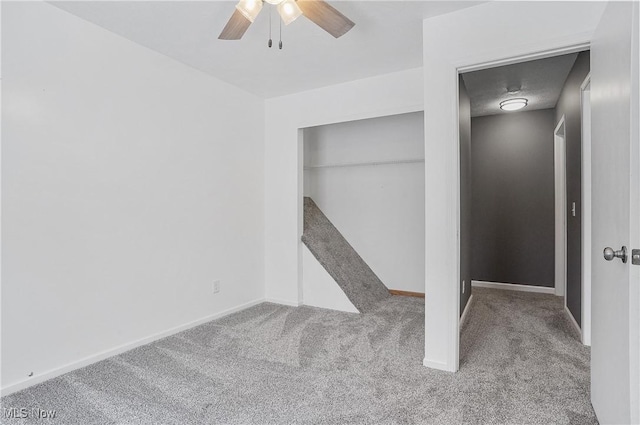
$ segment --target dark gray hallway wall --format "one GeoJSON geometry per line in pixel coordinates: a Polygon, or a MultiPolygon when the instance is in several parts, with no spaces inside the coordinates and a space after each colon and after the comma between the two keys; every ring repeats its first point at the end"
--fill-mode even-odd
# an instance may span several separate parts
{"type": "Polygon", "coordinates": [[[474,280],[554,287],[554,137],[555,111],[551,109],[471,118],[471,193],[471,276],[474,280]]]}
{"type": "Polygon", "coordinates": [[[567,214],[567,305],[577,323],[581,326],[582,259],[581,255],[582,235],[582,191],[582,168],[581,99],[581,85],[590,71],[590,53],[586,51],[579,54],[568,76],[557,104],[555,120],[557,124],[564,115],[565,119],[566,167],[567,204],[566,208],[567,214]],[[576,206],[576,213],[575,218],[571,212],[573,201],[576,206]]]}
{"type": "Polygon", "coordinates": [[[470,100],[461,75],[459,78],[459,128],[460,150],[460,281],[460,314],[463,313],[471,294],[471,238],[470,229],[471,221],[471,181],[471,115],[470,100]]]}

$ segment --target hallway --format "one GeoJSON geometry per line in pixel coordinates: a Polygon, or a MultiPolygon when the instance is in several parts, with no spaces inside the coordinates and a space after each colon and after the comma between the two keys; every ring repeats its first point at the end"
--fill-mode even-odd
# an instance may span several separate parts
{"type": "MultiPolygon", "coordinates": [[[[306,307],[292,307],[265,303],[142,347],[3,398],[2,407],[56,409],[59,423],[72,424],[136,423],[195,424],[261,424],[416,423],[445,424],[498,423],[549,423],[582,424],[597,423],[589,399],[589,350],[580,343],[562,309],[561,298],[549,295],[476,288],[461,339],[461,369],[456,375],[423,367],[424,307],[422,299],[394,296],[381,301],[373,312],[356,314],[306,307]]],[[[39,423],[33,419],[14,419],[5,423],[39,423]]]]}
{"type": "Polygon", "coordinates": [[[597,423],[589,399],[590,377],[590,350],[580,342],[579,336],[563,309],[563,299],[554,295],[480,288],[473,289],[473,304],[461,333],[460,360],[460,374],[472,381],[468,384],[484,395],[481,400],[466,404],[463,410],[463,417],[478,423],[568,423],[582,424],[597,423]]]}

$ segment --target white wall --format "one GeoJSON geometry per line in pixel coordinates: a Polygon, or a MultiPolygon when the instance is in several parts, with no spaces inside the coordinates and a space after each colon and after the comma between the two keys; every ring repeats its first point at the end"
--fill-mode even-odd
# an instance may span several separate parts
{"type": "Polygon", "coordinates": [[[457,101],[458,97],[458,70],[482,64],[505,64],[517,57],[519,61],[536,58],[543,52],[588,43],[603,11],[604,4],[593,2],[489,2],[460,11],[424,20],[423,26],[425,121],[425,146],[427,154],[425,160],[426,197],[430,206],[426,211],[426,264],[425,365],[454,372],[458,369],[459,315],[459,161],[457,101]]]}
{"type": "Polygon", "coordinates": [[[310,196],[329,219],[388,288],[424,293],[424,134],[423,113],[411,113],[309,128],[304,130],[304,145],[305,167],[304,176],[305,196],[310,196]]]}
{"type": "Polygon", "coordinates": [[[302,152],[302,128],[361,119],[419,111],[423,109],[423,74],[421,69],[408,70],[268,100],[266,105],[265,161],[265,263],[266,295],[268,299],[295,304],[302,302],[302,244],[300,240],[302,233],[302,152]]]}
{"type": "Polygon", "coordinates": [[[112,353],[113,349],[263,298],[264,294],[263,265],[263,160],[264,102],[236,88],[133,43],[45,3],[2,3],[3,58],[2,253],[2,384],[5,392],[112,353]],[[212,281],[222,280],[221,293],[212,295],[212,281]]]}
{"type": "Polygon", "coordinates": [[[335,280],[329,274],[306,246],[302,246],[302,252],[303,274],[303,304],[305,305],[342,311],[356,313],[360,313],[351,302],[335,280]]]}

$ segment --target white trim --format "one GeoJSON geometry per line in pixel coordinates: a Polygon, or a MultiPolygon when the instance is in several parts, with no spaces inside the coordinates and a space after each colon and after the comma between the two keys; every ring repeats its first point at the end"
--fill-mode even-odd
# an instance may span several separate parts
{"type": "Polygon", "coordinates": [[[447,364],[443,362],[431,361],[424,357],[423,362],[423,366],[430,368],[451,372],[452,372],[449,368],[447,364]]]}
{"type": "Polygon", "coordinates": [[[589,72],[583,81],[580,88],[582,92],[583,91],[584,91],[586,87],[590,84],[591,80],[591,77],[590,72],[589,72]]]}
{"type": "Polygon", "coordinates": [[[592,186],[591,167],[591,120],[590,87],[591,77],[589,73],[581,85],[580,98],[581,104],[582,138],[581,142],[582,164],[582,180],[581,184],[582,198],[582,207],[581,214],[582,224],[581,235],[582,245],[581,249],[582,267],[581,315],[582,331],[582,342],[589,347],[591,344],[591,275],[592,271],[591,267],[592,221],[591,215],[592,203],[591,190],[592,186]],[[586,91],[590,94],[586,107],[588,122],[585,122],[585,109],[584,104],[586,91]],[[589,138],[585,138],[585,129],[588,129],[589,138]],[[590,90],[586,90],[588,86],[590,90]]]}
{"type": "Polygon", "coordinates": [[[298,307],[302,305],[302,303],[288,300],[272,298],[265,298],[264,301],[265,302],[284,305],[287,306],[298,307]]]}
{"type": "Polygon", "coordinates": [[[286,305],[297,306],[304,304],[304,266],[303,268],[304,259],[303,250],[304,246],[302,239],[304,232],[304,174],[304,128],[301,127],[296,129],[297,137],[296,148],[297,146],[297,161],[296,165],[297,173],[297,192],[296,196],[297,200],[297,285],[297,304],[288,304],[286,305]]]}
{"type": "Polygon", "coordinates": [[[513,64],[531,61],[580,52],[590,49],[590,42],[581,42],[567,46],[524,55],[516,56],[510,58],[491,61],[481,63],[467,66],[462,66],[458,67],[458,73],[464,73],[487,69],[497,67],[505,66],[513,64]]]}
{"type": "Polygon", "coordinates": [[[248,308],[266,301],[263,299],[258,299],[193,321],[151,335],[86,357],[79,360],[34,376],[22,381],[6,386],[0,390],[0,395],[3,396],[16,392],[67,373],[128,351],[147,344],[208,322],[248,308]]]}
{"type": "Polygon", "coordinates": [[[566,236],[567,232],[567,222],[566,172],[566,133],[565,116],[563,115],[554,130],[554,191],[555,243],[555,276],[554,283],[556,296],[565,296],[565,306],[566,304],[566,288],[567,266],[566,262],[567,244],[566,236]]]}
{"type": "Polygon", "coordinates": [[[472,294],[469,298],[466,305],[464,310],[460,318],[459,325],[461,327],[463,326],[468,316],[468,313],[470,310],[471,305],[474,298],[472,294]]]}
{"type": "Polygon", "coordinates": [[[582,330],[578,324],[577,323],[573,315],[566,305],[565,304],[564,310],[570,319],[571,322],[579,333],[580,334],[580,338],[582,341],[582,330]]]}
{"type": "Polygon", "coordinates": [[[498,282],[480,281],[472,280],[472,287],[490,288],[493,289],[508,290],[524,292],[542,293],[549,294],[555,294],[555,289],[552,287],[546,287],[540,286],[528,285],[509,283],[498,282]]]}

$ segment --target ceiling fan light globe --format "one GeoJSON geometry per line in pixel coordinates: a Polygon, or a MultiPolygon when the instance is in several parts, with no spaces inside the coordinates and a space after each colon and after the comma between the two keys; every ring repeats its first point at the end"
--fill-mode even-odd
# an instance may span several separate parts
{"type": "Polygon", "coordinates": [[[236,5],[236,9],[246,18],[252,23],[258,15],[261,10],[263,5],[261,0],[240,0],[238,4],[236,5]]]}
{"type": "Polygon", "coordinates": [[[278,5],[278,11],[285,25],[287,25],[296,20],[298,17],[302,15],[302,12],[295,0],[282,0],[278,5]]]}
{"type": "Polygon", "coordinates": [[[263,0],[270,4],[275,5],[279,5],[283,0],[263,0]]]}

